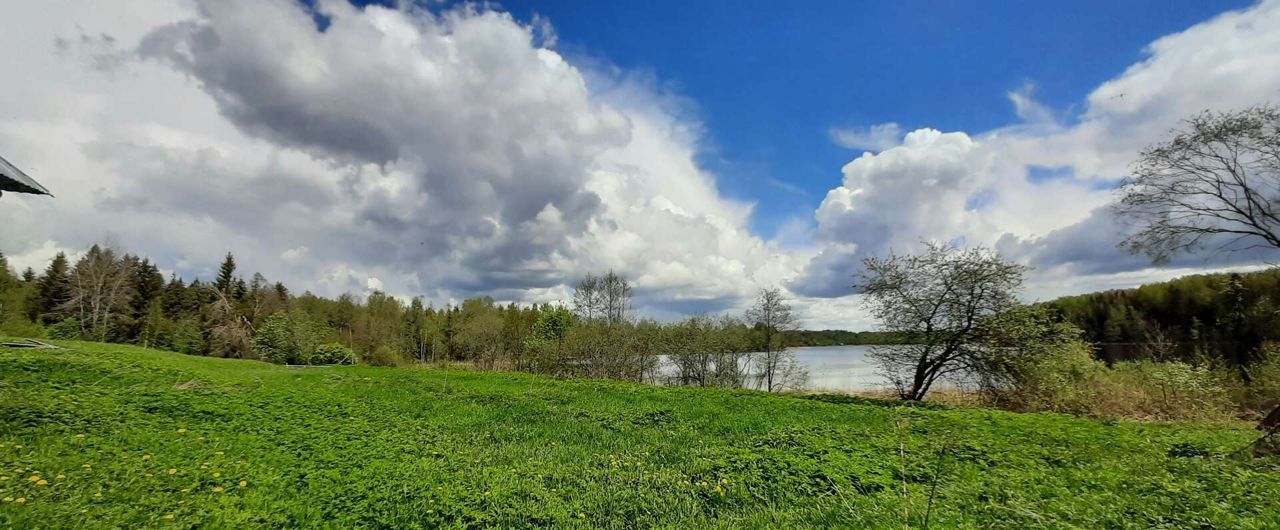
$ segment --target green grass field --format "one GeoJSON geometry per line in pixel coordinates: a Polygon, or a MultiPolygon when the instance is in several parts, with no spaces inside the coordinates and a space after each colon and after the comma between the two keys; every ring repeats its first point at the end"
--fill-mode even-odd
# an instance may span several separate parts
{"type": "Polygon", "coordinates": [[[0,525],[17,528],[256,527],[357,527],[878,528],[922,528],[932,492],[929,526],[937,528],[1280,528],[1280,464],[1223,458],[1256,434],[1245,426],[1102,422],[1057,415],[898,406],[863,399],[837,403],[745,391],[662,388],[614,382],[554,379],[518,374],[360,367],[288,368],[258,362],[194,357],[127,346],[68,342],[64,350],[0,350],[0,525]]]}

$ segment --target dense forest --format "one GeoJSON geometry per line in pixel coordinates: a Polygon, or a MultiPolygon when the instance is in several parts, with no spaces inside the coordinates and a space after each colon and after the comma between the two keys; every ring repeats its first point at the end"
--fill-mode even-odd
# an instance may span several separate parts
{"type": "Polygon", "coordinates": [[[1206,357],[1220,359],[1234,366],[1244,366],[1257,359],[1262,345],[1280,338],[1276,300],[1280,298],[1280,270],[1269,269],[1250,273],[1199,274],[1125,290],[1115,290],[1060,298],[1046,303],[1060,313],[1062,318],[1083,330],[1085,339],[1098,347],[1099,355],[1109,361],[1138,358],[1193,361],[1206,357]]]}
{"type": "Polygon", "coordinates": [[[271,282],[259,274],[240,276],[233,256],[228,253],[213,281],[164,276],[150,260],[95,245],[74,262],[59,253],[42,273],[29,269],[15,274],[0,254],[0,333],[135,344],[204,356],[260,359],[289,364],[363,363],[389,365],[413,361],[439,363],[462,362],[482,369],[501,368],[539,373],[704,386],[759,387],[774,390],[797,387],[804,373],[782,346],[783,334],[795,328],[789,309],[774,292],[769,309],[753,320],[727,316],[694,316],[675,323],[660,323],[631,315],[631,284],[617,274],[589,275],[577,284],[571,305],[497,303],[489,297],[468,299],[459,304],[436,307],[417,297],[406,302],[377,290],[361,298],[346,293],[333,300],[308,293],[296,294],[280,282],[271,282]]]}

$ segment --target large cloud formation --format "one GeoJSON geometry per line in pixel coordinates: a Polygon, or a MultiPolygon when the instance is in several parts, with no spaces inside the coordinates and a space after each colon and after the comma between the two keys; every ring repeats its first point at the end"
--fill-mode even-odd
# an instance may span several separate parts
{"type": "Polygon", "coordinates": [[[792,269],[789,256],[745,230],[752,206],[721,198],[713,177],[694,163],[701,127],[683,112],[681,101],[640,77],[576,68],[550,47],[552,35],[500,12],[466,6],[437,13],[417,8],[354,7],[343,1],[320,1],[314,12],[291,0],[219,1],[175,5],[141,2],[129,7],[84,3],[26,9],[4,23],[7,28],[60,28],[59,34],[32,42],[9,30],[0,39],[7,48],[32,52],[27,60],[8,56],[5,71],[35,71],[62,91],[56,99],[87,104],[55,113],[53,97],[32,93],[5,99],[5,126],[2,147],[69,192],[53,204],[34,202],[0,213],[6,226],[27,228],[4,249],[19,256],[86,244],[107,234],[181,272],[203,274],[225,248],[234,249],[246,266],[326,294],[380,285],[397,294],[425,294],[439,301],[482,293],[516,301],[565,299],[565,286],[587,271],[613,269],[633,278],[644,301],[658,312],[731,306],[756,286],[777,283],[792,269]],[[137,12],[139,20],[120,20],[118,12],[137,12]],[[75,137],[59,137],[56,128],[74,129],[75,137]]]}
{"type": "Polygon", "coordinates": [[[830,191],[817,210],[815,239],[821,250],[791,287],[795,291],[818,297],[847,296],[861,257],[893,251],[910,251],[923,239],[995,246],[1005,255],[1036,267],[1031,292],[1040,295],[1055,295],[1075,290],[1133,284],[1199,268],[1213,268],[1260,261],[1260,253],[1184,255],[1169,269],[1154,269],[1145,258],[1126,254],[1115,247],[1126,227],[1117,225],[1106,205],[1113,199],[1111,190],[1144,145],[1157,141],[1180,121],[1205,109],[1230,110],[1280,99],[1280,2],[1268,1],[1243,11],[1226,13],[1179,33],[1163,37],[1146,48],[1147,58],[1089,93],[1083,111],[1068,123],[1060,123],[1053,113],[1035,101],[1030,83],[1008,93],[1022,123],[978,134],[923,129],[908,133],[897,146],[864,154],[843,167],[843,185],[830,191]]]}
{"type": "Polygon", "coordinates": [[[225,250],[233,250],[244,268],[326,295],[379,288],[398,295],[424,295],[438,303],[484,293],[506,301],[567,300],[569,284],[586,272],[614,269],[635,280],[640,310],[654,316],[741,308],[759,286],[787,285],[809,327],[867,327],[849,286],[862,256],[911,249],[925,239],[989,245],[1036,268],[1031,297],[1136,283],[1188,271],[1257,261],[1261,255],[1189,256],[1162,270],[1114,248],[1120,230],[1104,207],[1138,150],[1186,117],[1207,108],[1231,110],[1280,97],[1280,0],[1228,13],[1151,43],[1144,60],[1096,88],[1074,115],[1038,104],[1030,82],[1007,94],[1021,122],[986,132],[902,131],[895,123],[829,130],[834,142],[870,150],[843,166],[843,177],[812,214],[811,245],[789,228],[787,247],[749,232],[753,205],[722,197],[713,176],[697,164],[703,128],[682,98],[646,76],[594,64],[577,64],[556,51],[547,21],[523,22],[490,8],[354,7],[344,0],[322,0],[312,9],[294,0],[66,0],[8,6],[0,24],[0,69],[22,79],[0,85],[0,151],[55,190],[57,200],[5,200],[0,205],[0,247],[19,266],[41,266],[53,253],[111,239],[181,275],[209,277],[225,250]]]}

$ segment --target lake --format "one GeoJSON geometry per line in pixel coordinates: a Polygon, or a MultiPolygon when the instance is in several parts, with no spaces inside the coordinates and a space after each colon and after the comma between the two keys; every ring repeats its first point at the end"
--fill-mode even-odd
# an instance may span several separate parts
{"type": "MultiPolygon", "coordinates": [[[[801,347],[789,349],[808,372],[808,382],[803,389],[816,391],[845,392],[884,390],[891,389],[888,381],[876,372],[876,368],[867,357],[871,346],[823,346],[821,347],[801,347]]],[[[677,372],[665,356],[659,356],[660,363],[659,374],[664,377],[672,377],[677,372]]],[[[747,386],[751,387],[759,383],[753,378],[748,378],[747,386]]]]}
{"type": "Polygon", "coordinates": [[[796,357],[808,370],[809,378],[806,388],[810,390],[829,391],[856,391],[883,390],[889,388],[889,384],[867,357],[870,346],[854,345],[856,346],[830,346],[790,348],[796,357]]]}

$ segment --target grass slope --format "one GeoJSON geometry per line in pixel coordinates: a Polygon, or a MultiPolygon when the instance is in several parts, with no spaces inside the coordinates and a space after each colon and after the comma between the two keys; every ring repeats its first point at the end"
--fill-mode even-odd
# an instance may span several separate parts
{"type": "Polygon", "coordinates": [[[1246,444],[1254,433],[1245,428],[1187,424],[1106,423],[1057,415],[904,407],[866,400],[835,403],[745,391],[662,388],[614,382],[551,379],[511,373],[478,373],[356,367],[292,369],[257,362],[193,357],[120,345],[64,342],[65,350],[0,350],[0,526],[37,527],[629,527],[903,527],[905,478],[911,527],[920,527],[935,475],[939,475],[930,524],[936,528],[1280,528],[1280,472],[1274,463],[1237,461],[1216,456],[1246,444]]]}

